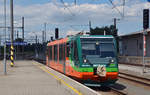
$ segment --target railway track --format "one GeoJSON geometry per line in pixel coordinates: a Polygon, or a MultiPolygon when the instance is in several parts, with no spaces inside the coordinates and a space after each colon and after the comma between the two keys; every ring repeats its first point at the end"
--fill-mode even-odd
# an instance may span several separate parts
{"type": "Polygon", "coordinates": [[[45,64],[46,64],[46,60],[38,59],[32,59],[40,63],[45,64]]]}
{"type": "Polygon", "coordinates": [[[127,92],[116,89],[114,87],[108,86],[103,86],[101,87],[89,87],[91,88],[102,95],[128,95],[127,92]]]}
{"type": "Polygon", "coordinates": [[[120,78],[134,82],[135,82],[142,85],[150,87],[150,79],[145,78],[136,76],[134,75],[129,74],[121,72],[119,72],[119,78],[120,78]]]}
{"type": "Polygon", "coordinates": [[[128,95],[128,93],[127,92],[118,90],[111,87],[110,86],[111,90],[112,91],[118,95],[128,95]]]}
{"type": "MultiPolygon", "coordinates": [[[[142,64],[138,64],[128,63],[118,63],[120,64],[133,66],[138,66],[139,67],[144,66],[142,64]]],[[[150,65],[144,65],[149,68],[150,68],[150,65]]]]}
{"type": "MultiPolygon", "coordinates": [[[[125,81],[130,81],[137,84],[140,84],[136,86],[139,86],[140,85],[150,88],[150,79],[142,77],[141,77],[134,75],[129,74],[121,72],[119,72],[119,78],[122,79],[127,80],[125,81]]],[[[99,91],[96,89],[97,92],[101,93],[105,92],[105,93],[101,95],[127,95],[130,93],[124,90],[119,90],[114,87],[117,85],[112,85],[114,86],[107,87],[110,88],[110,91],[106,92],[108,91],[104,91],[100,90],[99,91]],[[114,93],[111,93],[112,92],[114,93]]]]}

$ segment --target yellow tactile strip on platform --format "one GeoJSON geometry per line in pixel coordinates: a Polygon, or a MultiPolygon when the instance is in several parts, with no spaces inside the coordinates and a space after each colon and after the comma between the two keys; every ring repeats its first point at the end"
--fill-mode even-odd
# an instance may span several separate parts
{"type": "Polygon", "coordinates": [[[37,66],[41,69],[46,72],[52,76],[57,80],[61,82],[63,84],[68,87],[72,90],[78,95],[83,95],[83,94],[73,87],[63,80],[54,74],[49,71],[49,70],[44,67],[46,66],[36,63],[32,63],[37,66]]]}

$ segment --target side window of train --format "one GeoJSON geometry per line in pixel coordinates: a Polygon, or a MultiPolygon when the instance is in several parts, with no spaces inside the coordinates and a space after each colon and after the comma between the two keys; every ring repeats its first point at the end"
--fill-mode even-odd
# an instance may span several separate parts
{"type": "Polygon", "coordinates": [[[62,65],[63,55],[63,44],[60,44],[59,47],[59,60],[62,65]]]}
{"type": "Polygon", "coordinates": [[[70,45],[71,49],[70,47],[71,58],[74,59],[74,44],[72,40],[70,45]]]}
{"type": "Polygon", "coordinates": [[[67,55],[65,56],[69,57],[70,53],[70,47],[69,43],[65,44],[67,45],[67,53],[66,51],[67,55]]]}
{"type": "Polygon", "coordinates": [[[52,60],[52,46],[50,46],[49,54],[50,56],[50,60],[52,60]]]}
{"type": "Polygon", "coordinates": [[[46,54],[49,58],[49,45],[46,49],[46,54]]]}
{"type": "Polygon", "coordinates": [[[57,52],[58,48],[57,50],[57,45],[55,45],[54,48],[54,60],[57,61],[57,52]]]}
{"type": "Polygon", "coordinates": [[[49,61],[50,59],[50,46],[47,47],[46,56],[47,54],[49,61]]]}
{"type": "Polygon", "coordinates": [[[59,63],[62,63],[60,62],[61,60],[61,44],[59,44],[59,63]]]}
{"type": "Polygon", "coordinates": [[[66,46],[65,48],[66,44],[65,42],[63,45],[63,55],[64,53],[63,58],[63,62],[65,62],[66,58],[66,46]]]}

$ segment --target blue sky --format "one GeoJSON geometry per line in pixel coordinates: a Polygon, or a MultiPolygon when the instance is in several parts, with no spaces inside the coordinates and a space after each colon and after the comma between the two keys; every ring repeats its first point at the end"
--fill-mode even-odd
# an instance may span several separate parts
{"type": "MultiPolygon", "coordinates": [[[[17,4],[24,4],[22,5],[27,4],[27,5],[34,4],[39,4],[37,3],[41,4],[51,2],[54,0],[29,0],[31,1],[25,0],[15,0],[13,1],[17,4]]],[[[78,4],[89,3],[106,3],[109,1],[107,0],[76,0],[78,4]]],[[[65,2],[72,3],[75,1],[73,0],[63,0],[65,2]]],[[[139,0],[142,2],[146,2],[149,0],[139,0]]],[[[60,0],[55,0],[59,2],[60,1],[62,0],[60,0]]],[[[115,0],[111,0],[113,1],[115,0]]]]}
{"type": "MultiPolygon", "coordinates": [[[[44,30],[43,24],[46,22],[47,24],[47,40],[52,36],[54,35],[54,31],[55,27],[59,27],[60,29],[60,33],[61,37],[65,37],[68,32],[72,32],[89,31],[88,24],[88,23],[90,19],[92,23],[92,27],[97,27],[95,26],[101,27],[113,24],[113,18],[117,18],[121,19],[121,20],[117,22],[117,27],[119,30],[119,34],[121,35],[142,30],[142,10],[145,8],[150,8],[150,3],[147,2],[147,0],[126,0],[125,10],[124,15],[126,16],[122,19],[120,15],[116,9],[114,8],[113,7],[109,1],[110,0],[77,0],[77,5],[73,4],[74,0],[64,0],[65,4],[65,7],[60,1],[62,0],[14,0],[14,4],[15,8],[14,7],[15,18],[15,22],[20,23],[17,25],[20,25],[21,21],[21,17],[24,16],[25,18],[25,28],[26,34],[24,35],[28,38],[34,38],[36,33],[40,39],[41,37],[41,31],[44,30]]],[[[113,0],[113,2],[117,7],[117,9],[119,9],[121,13],[123,13],[122,0],[113,0]]],[[[3,22],[3,17],[2,19],[3,13],[3,0],[0,0],[0,22],[3,22]]],[[[9,10],[7,12],[7,21],[9,25],[9,10]]],[[[9,0],[7,3],[7,8],[9,9],[9,0]]]]}
{"type": "MultiPolygon", "coordinates": [[[[54,1],[54,0],[29,0],[31,1],[25,0],[15,0],[17,1],[14,0],[16,4],[19,4],[24,6],[25,5],[38,4],[42,4],[54,1]]],[[[89,3],[93,4],[104,3],[109,2],[106,0],[77,0],[77,4],[89,3]]],[[[63,1],[68,3],[72,3],[75,1],[73,0],[63,0],[63,1]]],[[[62,0],[56,0],[56,1],[60,2],[62,0]]]]}
{"type": "MultiPolygon", "coordinates": [[[[42,4],[54,1],[54,0],[19,0],[14,0],[15,4],[19,4],[24,6],[27,5],[38,4],[42,4]]],[[[77,4],[92,3],[91,4],[107,3],[110,3],[109,0],[75,0],[77,1],[77,4]]],[[[73,0],[63,0],[63,1],[68,3],[72,3],[75,1],[73,0]]],[[[146,2],[149,0],[138,0],[141,2],[146,2]]],[[[56,1],[60,2],[62,0],[55,0],[56,1]]],[[[111,0],[114,1],[116,0],[111,0]]],[[[136,1],[137,0],[135,0],[135,1],[136,1]]]]}

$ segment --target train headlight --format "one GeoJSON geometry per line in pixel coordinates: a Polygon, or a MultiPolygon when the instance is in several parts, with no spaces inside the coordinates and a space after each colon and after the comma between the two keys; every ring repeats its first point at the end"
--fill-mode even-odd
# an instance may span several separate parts
{"type": "Polygon", "coordinates": [[[85,64],[87,61],[86,59],[83,60],[85,64]]]}
{"type": "Polygon", "coordinates": [[[111,63],[114,63],[114,60],[112,58],[111,63]]]}

